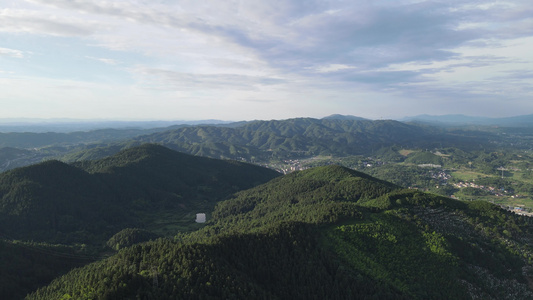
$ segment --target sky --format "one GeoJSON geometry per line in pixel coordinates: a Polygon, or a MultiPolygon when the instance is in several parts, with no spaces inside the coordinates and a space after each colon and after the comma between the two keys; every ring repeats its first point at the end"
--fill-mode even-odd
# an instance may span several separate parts
{"type": "Polygon", "coordinates": [[[207,0],[203,1],[171,0],[0,0],[0,118],[57,118],[131,120],[192,120],[213,119],[224,120],[283,119],[297,117],[322,117],[332,114],[353,115],[372,119],[393,118],[423,114],[437,115],[452,114],[492,117],[502,117],[533,114],[533,0],[484,1],[476,0],[411,1],[397,0],[322,0],[268,0],[207,0]]]}

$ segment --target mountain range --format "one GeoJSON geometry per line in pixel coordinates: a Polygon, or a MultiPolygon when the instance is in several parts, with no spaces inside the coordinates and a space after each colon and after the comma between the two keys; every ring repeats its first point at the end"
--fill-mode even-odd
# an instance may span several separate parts
{"type": "Polygon", "coordinates": [[[282,120],[239,122],[228,124],[202,125],[177,125],[163,128],[141,129],[104,129],[84,132],[78,131],[67,133],[0,133],[0,171],[36,163],[48,159],[56,159],[67,162],[99,159],[116,153],[121,150],[146,143],[156,143],[181,152],[214,158],[239,160],[264,165],[277,161],[323,156],[343,157],[357,155],[372,155],[391,147],[416,148],[427,149],[453,147],[465,150],[488,149],[512,145],[516,148],[527,149],[531,147],[532,134],[529,128],[460,127],[440,127],[417,123],[408,123],[389,120],[367,120],[351,116],[334,115],[323,119],[301,118],[282,120]]]}
{"type": "MultiPolygon", "coordinates": [[[[64,133],[101,130],[110,128],[126,130],[143,130],[176,126],[192,126],[205,125],[228,126],[235,126],[255,121],[229,121],[209,119],[207,120],[191,120],[187,121],[183,120],[167,121],[129,121],[95,120],[59,119],[34,119],[22,118],[16,119],[12,118],[10,119],[0,119],[0,132],[4,133],[15,132],[21,133],[23,132],[44,133],[51,132],[64,133]]],[[[430,124],[435,125],[458,126],[471,125],[494,126],[517,127],[529,127],[533,126],[533,115],[523,115],[507,117],[487,117],[471,116],[459,114],[435,115],[421,114],[423,115],[410,116],[394,119],[401,122],[413,122],[430,124]]],[[[370,119],[352,115],[333,114],[322,118],[324,120],[365,120],[370,121],[370,119]]]]}
{"type": "Polygon", "coordinates": [[[21,118],[19,119],[0,119],[0,132],[8,133],[9,132],[22,132],[45,133],[49,132],[68,133],[78,131],[92,131],[111,128],[129,130],[140,130],[158,128],[162,128],[174,126],[186,126],[214,124],[227,124],[235,122],[216,120],[174,121],[122,121],[100,120],[55,119],[35,119],[21,118]]]}
{"type": "Polygon", "coordinates": [[[28,299],[315,299],[530,299],[533,295],[531,270],[533,229],[529,218],[516,215],[488,202],[462,201],[402,188],[360,172],[334,165],[314,168],[285,175],[263,168],[239,162],[206,158],[179,153],[161,146],[148,144],[127,149],[105,158],[68,164],[56,160],[0,173],[0,226],[3,239],[0,245],[2,260],[0,291],[9,299],[19,299],[29,292],[28,299]],[[194,222],[194,215],[199,212],[207,213],[208,221],[204,224],[194,222]]]}

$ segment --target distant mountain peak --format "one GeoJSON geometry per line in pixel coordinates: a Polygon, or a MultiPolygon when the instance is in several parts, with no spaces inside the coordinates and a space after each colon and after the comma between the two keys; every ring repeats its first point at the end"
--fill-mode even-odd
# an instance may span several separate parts
{"type": "Polygon", "coordinates": [[[332,120],[370,120],[368,119],[351,115],[332,114],[332,115],[324,117],[324,118],[321,119],[332,120]]]}

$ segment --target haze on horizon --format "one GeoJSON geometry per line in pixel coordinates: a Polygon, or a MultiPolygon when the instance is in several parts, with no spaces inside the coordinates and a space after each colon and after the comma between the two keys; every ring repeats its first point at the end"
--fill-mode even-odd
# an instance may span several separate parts
{"type": "Polygon", "coordinates": [[[226,120],[281,119],[296,117],[321,117],[337,113],[375,119],[430,114],[459,114],[493,117],[533,114],[533,2],[524,0],[500,1],[255,1],[237,1],[49,0],[2,0],[0,13],[0,118],[56,118],[134,120],[191,120],[214,119],[226,120]]]}

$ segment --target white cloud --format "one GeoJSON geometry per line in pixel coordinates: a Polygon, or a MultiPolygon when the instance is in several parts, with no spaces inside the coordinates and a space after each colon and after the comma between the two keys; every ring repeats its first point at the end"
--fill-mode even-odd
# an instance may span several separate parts
{"type": "Polygon", "coordinates": [[[112,65],[116,65],[119,63],[116,60],[108,58],[100,58],[96,57],[86,56],[86,58],[90,58],[89,59],[98,61],[107,64],[112,65]]]}
{"type": "Polygon", "coordinates": [[[256,90],[260,86],[265,86],[285,83],[287,80],[280,78],[251,76],[234,74],[209,74],[189,73],[177,72],[169,70],[159,69],[141,68],[133,71],[143,77],[141,82],[146,85],[153,88],[159,88],[175,90],[195,90],[199,89],[208,90],[256,90]]]}
{"type": "Polygon", "coordinates": [[[13,33],[21,33],[40,34],[56,36],[86,36],[90,35],[99,29],[101,25],[95,22],[64,16],[58,16],[53,14],[49,14],[33,10],[25,10],[3,9],[0,12],[0,32],[13,33]]]}
{"type": "Polygon", "coordinates": [[[351,69],[355,69],[356,67],[343,64],[328,64],[330,65],[325,65],[315,68],[315,71],[321,73],[326,73],[335,72],[343,70],[351,69]]]}
{"type": "Polygon", "coordinates": [[[4,56],[16,58],[24,58],[24,54],[23,51],[18,50],[14,49],[4,48],[0,47],[0,56],[4,56]]]}

